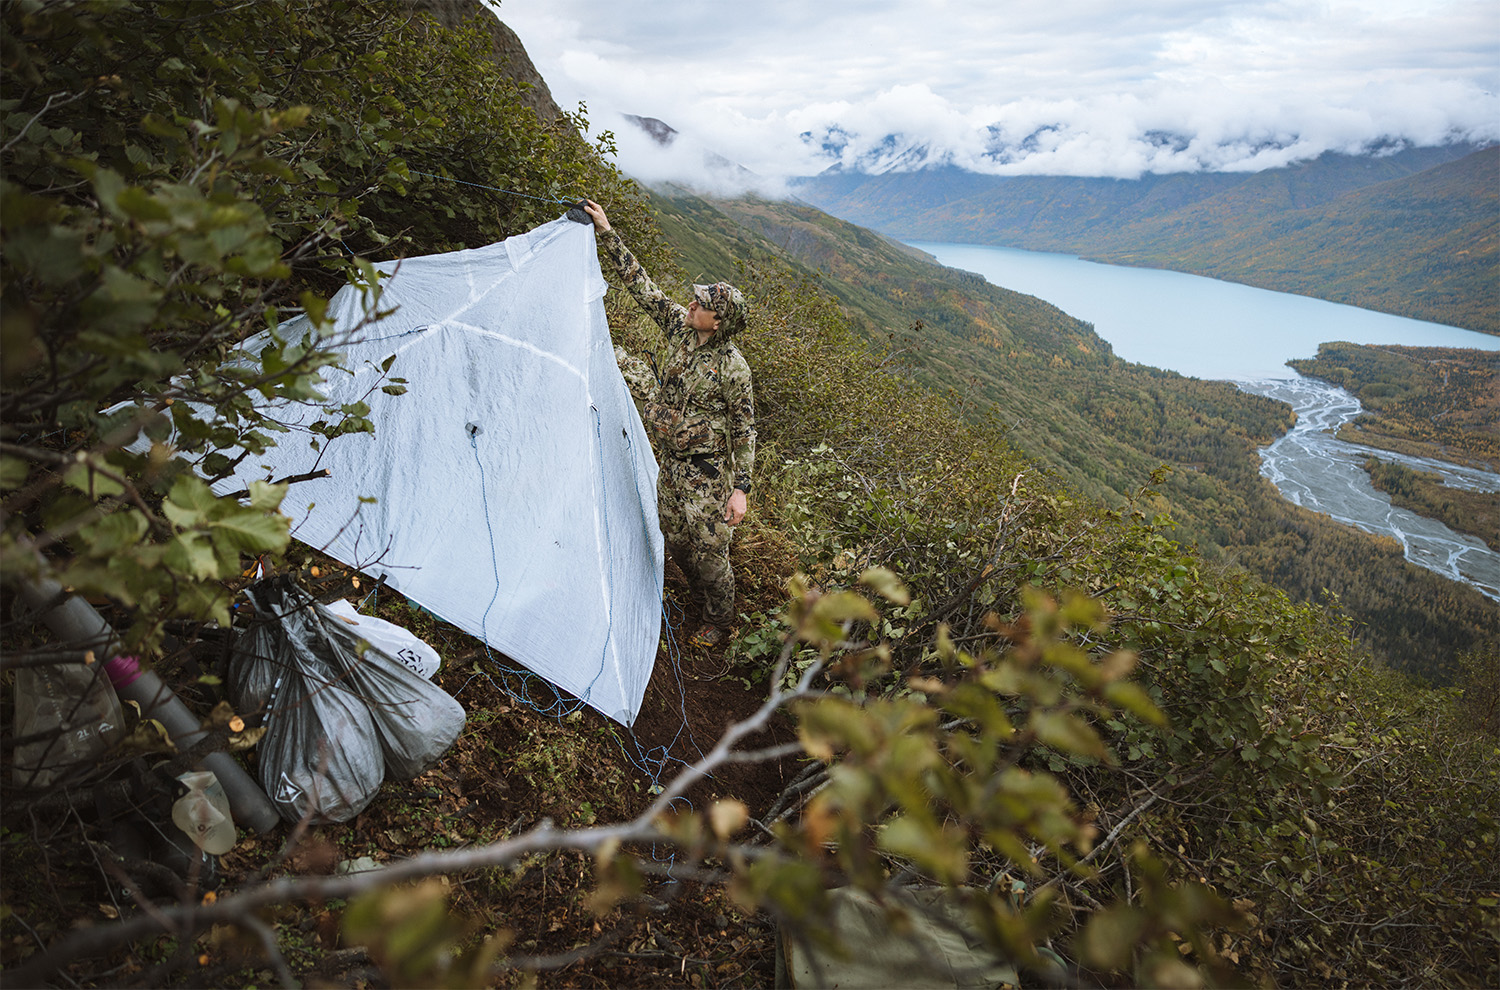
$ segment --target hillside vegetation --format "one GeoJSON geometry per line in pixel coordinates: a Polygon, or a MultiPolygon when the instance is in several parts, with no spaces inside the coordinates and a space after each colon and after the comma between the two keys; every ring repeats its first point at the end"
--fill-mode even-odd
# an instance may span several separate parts
{"type": "Polygon", "coordinates": [[[946,169],[870,176],[833,173],[803,181],[797,195],[837,215],[904,238],[990,244],[1069,253],[1113,263],[1165,268],[1320,298],[1489,333],[1500,333],[1500,148],[1454,147],[1405,150],[1380,159],[1327,154],[1314,161],[1248,175],[1149,175],[1133,181],[1055,177],[986,177],[946,169]]]}
{"type": "Polygon", "coordinates": [[[1040,300],[991,285],[975,274],[935,266],[911,249],[807,206],[753,199],[707,201],[682,193],[654,198],[663,229],[694,271],[725,273],[732,258],[772,258],[774,244],[839,301],[868,338],[889,349],[892,368],[913,382],[950,394],[964,415],[994,421],[1011,443],[1031,455],[1071,489],[1118,509],[1147,485],[1160,493],[1148,503],[1151,512],[1171,519],[1175,535],[1217,566],[1244,567],[1301,601],[1316,602],[1332,594],[1353,619],[1358,640],[1391,666],[1445,683],[1453,676],[1458,655],[1500,637],[1500,610],[1476,591],[1408,563],[1395,541],[1382,540],[1290,504],[1260,474],[1256,450],[1291,426],[1289,407],[1218,382],[1205,382],[1125,362],[1088,326],[1040,300]]]}
{"type": "MultiPolygon", "coordinates": [[[[321,316],[335,286],[374,282],[367,262],[490,242],[556,217],[572,197],[594,193],[664,285],[681,294],[685,274],[732,258],[754,309],[743,345],[755,373],[763,445],[751,516],[734,543],[744,620],[728,652],[680,654],[673,646],[681,585],[668,587],[664,644],[642,719],[630,733],[555,696],[433,616],[384,591],[369,607],[418,631],[443,653],[439,683],[465,703],[468,726],[442,764],[412,781],[386,783],[371,808],[350,822],[285,824],[218,857],[216,876],[188,875],[119,849],[106,799],[192,765],[150,723],[128,715],[129,741],[38,789],[1,777],[0,965],[13,986],[768,986],[778,939],[828,943],[829,890],[849,885],[878,897],[897,941],[921,890],[945,890],[972,941],[1014,964],[1023,985],[1495,985],[1500,788],[1493,642],[1462,653],[1452,689],[1428,689],[1372,661],[1337,608],[1302,602],[1177,542],[1151,461],[1095,425],[1114,418],[1166,449],[1187,426],[1205,470],[1171,473],[1188,495],[1215,456],[1238,464],[1285,414],[1272,404],[1122,364],[1081,325],[1033,299],[993,293],[963,274],[869,277],[870,301],[914,310],[889,326],[850,316],[837,282],[769,249],[837,222],[744,207],[665,219],[574,130],[584,119],[537,112],[531,80],[498,52],[486,17],[445,29],[404,3],[290,0],[280,3],[5,4],[0,263],[6,309],[0,456],[4,750],[17,748],[16,683],[25,666],[79,662],[19,601],[22,580],[51,577],[96,602],[141,657],[207,718],[210,740],[255,765],[254,713],[221,708],[223,666],[251,619],[229,607],[259,564],[335,597],[370,580],[288,541],[287,484],[257,484],[241,498],[217,498],[162,443],[140,456],[121,445],[167,416],[210,471],[277,437],[249,393],[317,402],[316,373],[339,359],[321,316]],[[1055,442],[1108,502],[1028,457],[1017,438],[1044,437],[1063,382],[1086,401],[1055,442]],[[242,355],[236,343],[299,309],[320,332],[242,355]]],[[[358,403],[329,410],[322,443],[368,426],[358,403]]],[[[611,326],[629,343],[642,317],[611,297],[611,326]]],[[[860,249],[881,258],[891,245],[866,232],[860,249]]]]}

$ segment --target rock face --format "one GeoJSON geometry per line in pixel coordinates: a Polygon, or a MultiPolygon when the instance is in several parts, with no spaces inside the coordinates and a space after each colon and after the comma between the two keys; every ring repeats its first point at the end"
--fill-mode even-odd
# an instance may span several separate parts
{"type": "Polygon", "coordinates": [[[545,123],[566,123],[562,112],[554,100],[547,85],[536,69],[518,36],[496,16],[493,10],[482,0],[405,0],[408,6],[429,13],[445,28],[455,28],[476,17],[492,38],[494,60],[508,75],[523,85],[522,98],[545,123]]]}
{"type": "Polygon", "coordinates": [[[647,117],[631,114],[623,114],[625,119],[639,128],[649,136],[660,146],[667,147],[671,145],[678,135],[676,129],[655,117],[647,117]]]}

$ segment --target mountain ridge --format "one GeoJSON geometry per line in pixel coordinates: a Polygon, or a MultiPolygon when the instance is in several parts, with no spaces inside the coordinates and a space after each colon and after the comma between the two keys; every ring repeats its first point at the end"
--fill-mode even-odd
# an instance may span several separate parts
{"type": "Polygon", "coordinates": [[[1145,176],[1137,180],[983,176],[951,168],[873,176],[828,173],[795,184],[798,197],[829,212],[900,238],[958,241],[1070,253],[1105,262],[1172,269],[1500,334],[1500,147],[1454,146],[1405,150],[1380,158],[1328,154],[1298,166],[1243,175],[1215,173],[1145,176]]]}

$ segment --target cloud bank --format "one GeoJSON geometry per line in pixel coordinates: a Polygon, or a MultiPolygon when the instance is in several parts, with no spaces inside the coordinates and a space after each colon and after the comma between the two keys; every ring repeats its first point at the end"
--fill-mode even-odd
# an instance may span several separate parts
{"type": "Polygon", "coordinates": [[[617,0],[504,0],[498,13],[519,35],[561,104],[586,103],[595,126],[617,131],[621,167],[650,182],[678,181],[727,192],[739,181],[773,193],[785,179],[838,167],[876,173],[946,164],[982,173],[1136,177],[1146,172],[1253,171],[1335,152],[1358,153],[1414,145],[1500,141],[1500,18],[1489,0],[1244,0],[1238,3],[1197,0],[1051,0],[1047,3],[974,0],[866,0],[851,2],[654,0],[650,5],[619,4],[617,0]],[[681,134],[665,149],[620,120],[621,112],[661,118],[681,134]],[[709,149],[748,168],[754,178],[704,165],[709,149]]]}

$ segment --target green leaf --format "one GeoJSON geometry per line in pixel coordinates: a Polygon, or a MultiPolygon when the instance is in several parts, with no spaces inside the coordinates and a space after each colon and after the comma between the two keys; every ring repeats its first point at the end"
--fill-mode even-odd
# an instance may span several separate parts
{"type": "Polygon", "coordinates": [[[104,516],[84,528],[79,536],[88,541],[90,552],[97,557],[114,554],[134,545],[146,534],[148,523],[137,510],[132,508],[120,510],[104,516]]]}
{"type": "Polygon", "coordinates": [[[95,498],[118,495],[124,492],[123,486],[116,481],[95,471],[86,463],[77,463],[66,471],[63,478],[64,482],[95,498]]]}
{"type": "Polygon", "coordinates": [[[20,458],[7,455],[0,455],[0,489],[12,489],[20,487],[25,481],[29,474],[30,466],[28,462],[20,458]]]}
{"type": "Polygon", "coordinates": [[[98,200],[105,208],[116,216],[123,217],[129,212],[125,204],[119,203],[119,197],[126,188],[123,178],[115,170],[104,168],[93,168],[91,180],[98,200]]]}
{"type": "Polygon", "coordinates": [[[284,516],[255,509],[245,508],[229,512],[212,524],[214,533],[228,539],[235,548],[252,553],[268,552],[283,549],[287,544],[289,529],[289,520],[284,516]]]}
{"type": "Polygon", "coordinates": [[[219,562],[212,542],[206,534],[194,531],[182,532],[166,545],[163,561],[172,570],[200,580],[207,580],[219,577],[219,562]]]}
{"type": "Polygon", "coordinates": [[[174,523],[183,528],[193,528],[208,522],[218,501],[206,483],[195,475],[183,474],[174,483],[167,500],[162,507],[163,514],[174,523]]]}
{"type": "Polygon", "coordinates": [[[1067,713],[1054,711],[1040,711],[1032,715],[1031,726],[1042,743],[1060,752],[1091,757],[1104,758],[1107,754],[1106,748],[1094,729],[1075,716],[1067,713]]]}
{"type": "Polygon", "coordinates": [[[287,484],[274,484],[264,481],[252,481],[247,486],[249,494],[249,508],[267,512],[279,509],[281,503],[289,487],[287,484]]]}
{"type": "Polygon", "coordinates": [[[139,221],[166,221],[171,219],[171,213],[166,205],[139,187],[129,187],[120,191],[116,200],[121,211],[133,219],[139,221]]]}

